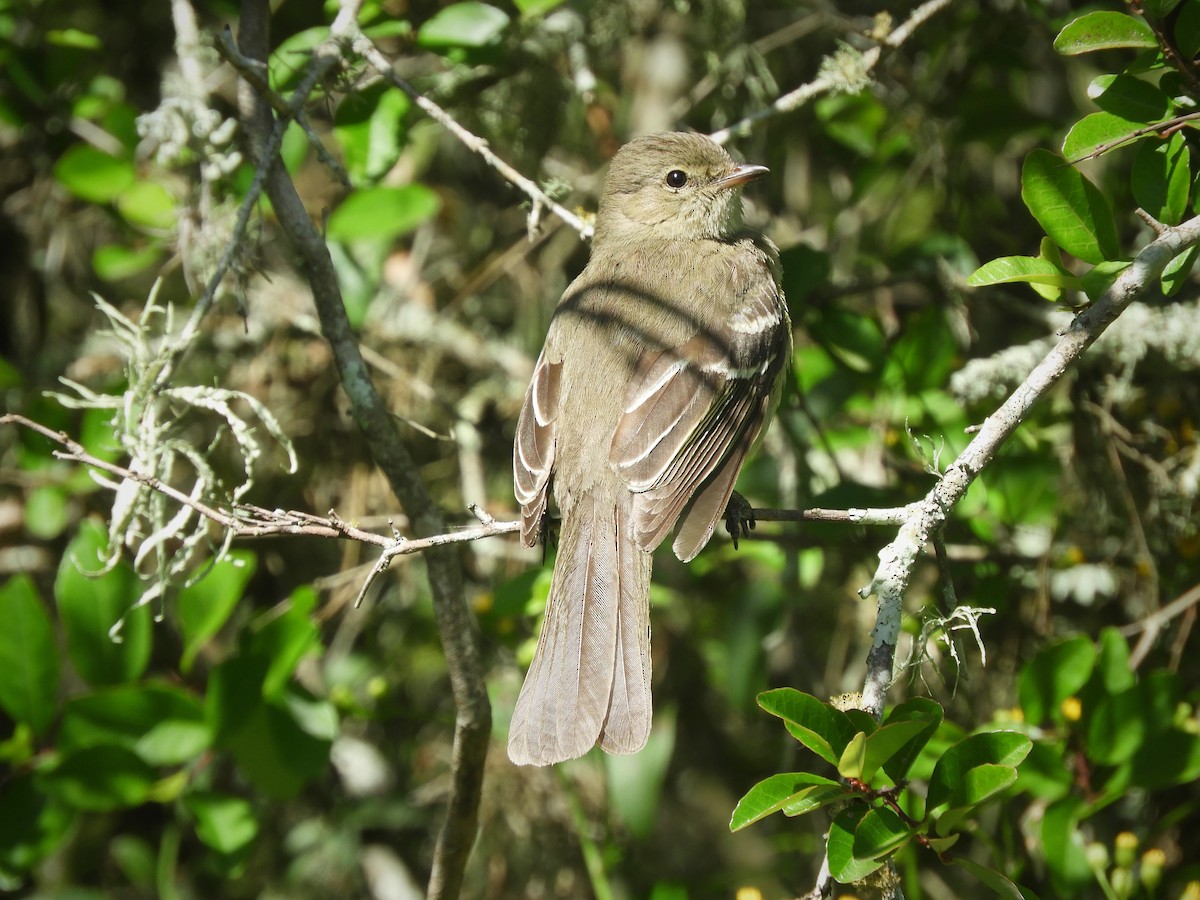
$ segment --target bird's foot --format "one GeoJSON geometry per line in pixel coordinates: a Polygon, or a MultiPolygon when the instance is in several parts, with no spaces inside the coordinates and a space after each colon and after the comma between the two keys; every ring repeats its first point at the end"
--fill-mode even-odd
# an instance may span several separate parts
{"type": "Polygon", "coordinates": [[[752,505],[741,495],[735,490],[731,495],[725,510],[724,517],[726,528],[732,539],[736,550],[740,538],[749,538],[751,531],[757,526],[752,505]]]}

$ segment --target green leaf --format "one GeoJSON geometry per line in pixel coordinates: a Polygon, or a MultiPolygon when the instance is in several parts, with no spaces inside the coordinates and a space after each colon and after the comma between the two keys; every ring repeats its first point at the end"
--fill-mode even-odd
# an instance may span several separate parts
{"type": "Polygon", "coordinates": [[[1165,297],[1171,297],[1178,293],[1188,281],[1197,258],[1200,253],[1200,247],[1194,246],[1185,252],[1175,257],[1166,267],[1161,278],[1161,286],[1165,297]]]}
{"type": "Polygon", "coordinates": [[[244,592],[246,585],[256,570],[256,556],[250,551],[236,550],[214,563],[200,580],[180,590],[175,603],[178,620],[184,644],[180,668],[185,673],[190,671],[199,652],[217,633],[228,619],[244,592]]]}
{"type": "Polygon", "coordinates": [[[1087,862],[1084,840],[1077,826],[1083,811],[1084,801],[1077,797],[1067,797],[1047,807],[1042,817],[1040,846],[1055,889],[1055,896],[1073,896],[1094,882],[1092,870],[1087,862]]]}
{"type": "Polygon", "coordinates": [[[46,484],[37,486],[28,494],[24,512],[26,529],[33,535],[43,540],[48,540],[58,537],[65,529],[70,519],[70,501],[66,490],[58,485],[46,484]]]}
{"type": "Polygon", "coordinates": [[[882,726],[869,735],[864,736],[859,778],[869,782],[881,768],[885,766],[903,751],[906,758],[910,760],[917,754],[911,751],[911,745],[921,734],[927,739],[936,729],[937,723],[920,718],[907,721],[896,721],[882,726]]]}
{"type": "Polygon", "coordinates": [[[830,866],[830,873],[838,881],[844,884],[860,880],[880,868],[884,864],[879,860],[857,858],[854,853],[855,833],[858,825],[867,813],[860,805],[843,812],[836,817],[830,827],[827,840],[827,856],[830,866]]]}
{"type": "Polygon", "coordinates": [[[1180,12],[1176,20],[1174,28],[1174,36],[1176,45],[1182,57],[1189,60],[1194,59],[1200,52],[1200,5],[1189,2],[1180,12]]]}
{"type": "Polygon", "coordinates": [[[1114,694],[1132,687],[1136,681],[1134,673],[1130,666],[1130,653],[1128,644],[1118,629],[1111,627],[1102,629],[1097,658],[1094,668],[1093,678],[1106,693],[1114,694]]]}
{"type": "Polygon", "coordinates": [[[340,241],[351,241],[365,239],[387,240],[409,233],[434,216],[440,208],[440,199],[434,191],[422,185],[415,184],[399,188],[383,187],[363,189],[351,193],[329,218],[327,232],[329,239],[340,241]]]}
{"type": "Polygon", "coordinates": [[[1122,48],[1156,48],[1158,43],[1149,25],[1139,17],[1111,11],[1097,11],[1078,17],[1064,27],[1055,39],[1053,45],[1056,51],[1064,55],[1074,55],[1107,49],[1122,48]]]}
{"type": "Polygon", "coordinates": [[[866,765],[866,739],[867,735],[859,730],[847,744],[837,763],[838,773],[845,778],[863,779],[863,775],[866,765]]]}
{"type": "Polygon", "coordinates": [[[880,859],[903,846],[913,835],[913,829],[906,825],[894,811],[887,807],[873,807],[862,818],[855,830],[852,852],[856,859],[880,859]]]}
{"type": "Polygon", "coordinates": [[[1106,112],[1096,112],[1088,115],[1074,124],[1068,132],[1063,142],[1062,149],[1063,156],[1073,163],[1099,155],[1106,151],[1126,144],[1134,138],[1134,133],[1145,129],[1145,123],[1134,121],[1106,112]]]}
{"type": "Polygon", "coordinates": [[[863,373],[878,370],[883,364],[886,353],[886,340],[881,329],[873,318],[861,315],[839,307],[823,309],[820,318],[811,323],[810,332],[835,358],[852,371],[863,373]]]}
{"type": "Polygon", "coordinates": [[[178,765],[195,759],[212,745],[211,735],[200,701],[181,688],[163,683],[151,683],[115,687],[74,698],[66,704],[59,733],[59,749],[67,752],[104,744],[121,746],[134,751],[148,764],[158,766],[178,765]]]}
{"type": "Polygon", "coordinates": [[[1034,150],[1026,158],[1022,172],[1022,198],[1033,215],[1049,236],[1065,250],[1083,260],[1095,264],[1118,256],[1118,246],[1114,221],[1106,200],[1093,184],[1059,157],[1045,150],[1034,150]]]}
{"type": "Polygon", "coordinates": [[[1131,263],[1127,260],[1113,260],[1103,262],[1095,266],[1083,275],[1081,279],[1081,287],[1088,298],[1094,302],[1102,297],[1116,279],[1131,263]]]}
{"type": "Polygon", "coordinates": [[[520,12],[523,18],[533,18],[544,14],[556,8],[562,4],[565,0],[515,0],[515,4],[520,12]]]}
{"type": "Polygon", "coordinates": [[[1173,114],[1174,108],[1170,97],[1157,85],[1129,75],[1106,75],[1095,78],[1089,88],[1089,94],[1101,109],[1118,117],[1145,125],[1162,121],[1173,114]]]}
{"type": "Polygon", "coordinates": [[[930,779],[927,797],[927,813],[933,813],[941,807],[959,808],[980,803],[1016,779],[1015,768],[1030,752],[1032,741],[1022,733],[1010,731],[992,731],[971,735],[948,749],[937,762],[930,779]],[[1011,771],[1011,777],[1005,774],[1002,769],[1011,771]],[[1007,779],[1007,783],[997,787],[1007,779]]]}
{"type": "Polygon", "coordinates": [[[783,811],[786,815],[794,816],[809,812],[845,796],[847,792],[837,781],[807,773],[783,773],[771,776],[755,785],[738,803],[731,817],[730,831],[737,831],[777,811],[783,811]]]}
{"type": "Polygon", "coordinates": [[[48,30],[45,34],[45,39],[48,44],[55,46],[89,50],[100,50],[103,45],[101,40],[97,35],[86,32],[76,28],[65,28],[67,29],[48,30]]]}
{"type": "Polygon", "coordinates": [[[162,254],[162,248],[155,244],[148,244],[138,249],[119,244],[107,244],[98,247],[93,251],[92,260],[93,269],[98,277],[107,281],[118,281],[141,273],[158,261],[162,254]]]}
{"type": "Polygon", "coordinates": [[[98,523],[90,520],[84,522],[61,560],[55,583],[55,593],[60,617],[66,634],[68,654],[78,674],[93,686],[127,682],[140,676],[149,662],[152,634],[151,610],[146,606],[131,608],[141,592],[137,577],[126,564],[120,562],[103,574],[91,577],[86,574],[102,572],[107,551],[107,534],[98,523]],[[123,617],[116,640],[109,633],[123,617]]]}
{"type": "Polygon", "coordinates": [[[927,698],[913,697],[894,707],[884,720],[884,727],[903,722],[920,722],[923,726],[883,764],[883,768],[893,782],[898,784],[909,775],[909,771],[925,747],[941,725],[944,715],[941,705],[927,698]]]}
{"type": "MultiPolygon", "coordinates": [[[[249,651],[269,661],[262,689],[264,697],[276,697],[283,691],[296,666],[307,652],[318,643],[318,630],[303,609],[298,607],[293,599],[293,604],[283,614],[271,613],[264,624],[256,628],[248,644],[249,651]]],[[[300,587],[296,593],[311,592],[312,588],[300,587]]]]}
{"type": "Polygon", "coordinates": [[[959,855],[954,857],[951,862],[974,875],[981,883],[1006,900],[1024,900],[1023,895],[1016,885],[999,872],[986,867],[963,856],[959,855]]]}
{"type": "Polygon", "coordinates": [[[220,853],[234,854],[248,846],[258,834],[259,824],[252,807],[245,799],[208,792],[194,792],[183,797],[184,806],[195,819],[197,836],[207,845],[220,853]]]}
{"type": "Polygon", "coordinates": [[[1096,651],[1091,641],[1082,635],[1044,649],[1022,669],[1019,679],[1019,699],[1026,721],[1033,726],[1048,720],[1061,721],[1060,703],[1078,692],[1089,680],[1096,658],[1096,651]]]}
{"type": "Polygon", "coordinates": [[[339,106],[335,115],[333,132],[343,152],[343,164],[354,183],[377,180],[391,170],[400,154],[404,138],[403,119],[410,106],[407,96],[398,89],[383,83],[367,90],[348,95],[339,106]]]}
{"type": "Polygon", "coordinates": [[[67,755],[41,778],[42,785],[49,794],[62,802],[81,810],[104,811],[136,806],[146,801],[156,778],[153,769],[131,751],[123,747],[111,745],[99,745],[86,748],[67,755]]]}
{"type": "Polygon", "coordinates": [[[767,712],[783,719],[790,733],[804,745],[830,763],[836,766],[843,751],[856,731],[843,712],[823,703],[813,696],[788,688],[781,688],[760,693],[757,698],[758,705],[767,712]]]}
{"type": "Polygon", "coordinates": [[[456,3],[442,9],[422,25],[418,32],[418,43],[425,48],[436,49],[459,47],[478,48],[497,42],[510,21],[509,16],[501,10],[482,2],[466,2],[456,3]]]}
{"type": "Polygon", "coordinates": [[[176,199],[159,183],[147,180],[139,180],[130,185],[115,197],[115,205],[119,214],[130,224],[154,231],[166,231],[174,227],[178,214],[178,205],[176,199]]]}
{"type": "Polygon", "coordinates": [[[977,287],[1006,283],[1023,282],[1051,285],[1059,288],[1074,289],[1079,288],[1079,279],[1048,260],[1038,257],[1012,256],[999,258],[986,263],[969,276],[966,282],[968,286],[977,287]]]}
{"type": "Polygon", "coordinates": [[[70,832],[77,815],[75,810],[52,799],[41,787],[38,776],[33,773],[19,774],[9,771],[0,794],[0,869],[7,879],[11,874],[28,872],[60,846],[70,832]]]}
{"type": "Polygon", "coordinates": [[[1169,787],[1190,782],[1200,776],[1200,737],[1191,733],[1173,730],[1157,736],[1143,743],[1139,748],[1132,761],[1131,782],[1135,787],[1151,790],[1169,787]]]}
{"type": "Polygon", "coordinates": [[[83,200],[94,203],[108,203],[135,182],[135,172],[132,162],[111,156],[88,145],[76,144],[66,150],[54,166],[55,179],[67,190],[83,200]]]}
{"type": "Polygon", "coordinates": [[[25,575],[16,575],[0,587],[0,659],[0,705],[15,721],[25,723],[38,735],[44,734],[56,715],[60,668],[58,649],[55,644],[53,625],[31,579],[25,575]]]}

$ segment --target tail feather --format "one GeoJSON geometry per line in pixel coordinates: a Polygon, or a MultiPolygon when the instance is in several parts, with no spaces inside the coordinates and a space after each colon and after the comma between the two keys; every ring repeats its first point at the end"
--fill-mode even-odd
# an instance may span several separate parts
{"type": "Polygon", "coordinates": [[[651,719],[648,610],[650,556],[633,543],[620,505],[584,494],[565,517],[546,613],[536,654],[521,690],[511,724],[508,751],[514,764],[547,765],[583,755],[598,742],[612,752],[634,753],[645,743],[651,719]]]}

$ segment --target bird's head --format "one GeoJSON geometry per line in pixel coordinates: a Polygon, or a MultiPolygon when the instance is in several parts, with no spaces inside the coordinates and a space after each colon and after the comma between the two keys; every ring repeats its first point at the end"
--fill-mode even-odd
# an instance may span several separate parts
{"type": "Polygon", "coordinates": [[[689,240],[722,238],[736,231],[741,225],[741,186],[769,171],[763,166],[736,163],[722,147],[699,133],[657,133],[640,137],[624,145],[613,159],[605,181],[596,221],[596,240],[689,240]]]}

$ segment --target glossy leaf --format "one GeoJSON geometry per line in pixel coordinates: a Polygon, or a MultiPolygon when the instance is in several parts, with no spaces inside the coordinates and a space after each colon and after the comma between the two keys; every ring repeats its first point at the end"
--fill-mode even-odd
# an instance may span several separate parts
{"type": "Polygon", "coordinates": [[[936,722],[931,722],[923,718],[902,720],[885,724],[870,734],[864,736],[862,757],[858,765],[860,774],[854,775],[868,782],[901,751],[905,751],[905,755],[909,760],[916,755],[909,752],[911,743],[923,734],[927,738],[936,728],[936,722]]]}
{"type": "Polygon", "coordinates": [[[1049,647],[1041,652],[1022,669],[1019,682],[1019,698],[1026,720],[1031,724],[1038,724],[1052,718],[1057,720],[1060,716],[1059,708],[1062,701],[1078,692],[1089,679],[1096,659],[1096,651],[1090,639],[1079,636],[1049,647]]]}
{"type": "Polygon", "coordinates": [[[1054,50],[1065,55],[1074,55],[1107,49],[1122,48],[1156,48],[1158,44],[1150,27],[1140,17],[1112,11],[1097,11],[1080,16],[1066,25],[1054,40],[1054,50]]]}
{"type": "Polygon", "coordinates": [[[786,815],[793,816],[811,811],[845,796],[847,791],[836,781],[807,773],[782,773],[763,780],[753,787],[737,804],[730,821],[730,831],[737,831],[777,811],[783,811],[786,815]]]}
{"type": "Polygon", "coordinates": [[[1175,296],[1188,282],[1197,258],[1200,253],[1200,247],[1194,246],[1187,251],[1175,257],[1166,267],[1161,278],[1162,290],[1165,297],[1175,296]]]}
{"type": "Polygon", "coordinates": [[[1111,211],[1104,197],[1094,185],[1075,169],[1055,154],[1042,150],[1034,150],[1026,158],[1022,171],[1022,198],[1032,214],[1050,237],[1063,249],[1087,262],[1096,263],[1118,256],[1116,230],[1111,211]]]}
{"type": "Polygon", "coordinates": [[[844,713],[825,704],[813,697],[790,688],[781,688],[758,694],[757,704],[767,712],[783,719],[790,733],[812,751],[835,766],[850,739],[854,736],[855,730],[844,713]]]}
{"type": "Polygon", "coordinates": [[[431,49],[462,47],[472,48],[485,46],[497,42],[510,21],[508,15],[498,8],[472,0],[456,3],[440,10],[420,27],[418,34],[418,43],[422,46],[431,49]]]}
{"type": "Polygon", "coordinates": [[[180,666],[183,672],[190,671],[199,652],[218,632],[230,616],[256,569],[256,556],[250,551],[235,550],[213,564],[198,581],[180,590],[175,601],[175,608],[184,644],[180,666]]]}
{"type": "Polygon", "coordinates": [[[1039,257],[1011,256],[996,259],[984,264],[969,276],[966,282],[968,286],[979,287],[1005,283],[1024,282],[1050,285],[1062,288],[1078,288],[1080,279],[1047,260],[1039,257]]]}
{"type": "Polygon", "coordinates": [[[1101,109],[1123,119],[1144,124],[1157,123],[1173,114],[1173,105],[1170,97],[1157,85],[1137,77],[1122,74],[1100,76],[1093,81],[1089,88],[1089,94],[1101,109]]]}
{"type": "Polygon", "coordinates": [[[850,883],[866,877],[883,865],[882,860],[858,858],[854,853],[855,833],[859,824],[866,815],[866,810],[858,805],[839,814],[830,825],[827,842],[827,857],[833,878],[842,883],[850,883]]]}
{"type": "Polygon", "coordinates": [[[50,618],[31,579],[25,575],[17,575],[0,586],[0,677],[0,705],[15,721],[27,724],[37,736],[45,733],[57,713],[57,696],[60,674],[59,655],[50,618]]]}
{"type": "Polygon", "coordinates": [[[879,859],[895,851],[905,844],[912,837],[913,831],[890,807],[872,807],[861,820],[855,830],[853,854],[857,859],[879,859]]]}
{"type": "Polygon", "coordinates": [[[1106,112],[1096,112],[1088,115],[1075,123],[1068,132],[1063,142],[1062,153],[1065,158],[1072,163],[1084,160],[1124,145],[1135,139],[1136,132],[1144,132],[1145,123],[1134,121],[1106,112]]]}
{"type": "Polygon", "coordinates": [[[885,771],[895,784],[909,776],[909,771],[923,750],[942,724],[944,713],[941,705],[927,698],[912,697],[893,708],[884,719],[884,727],[903,722],[919,722],[923,724],[908,741],[895,751],[883,765],[885,771]]]}
{"type": "Polygon", "coordinates": [[[59,614],[66,634],[68,654],[78,674],[92,685],[118,684],[141,676],[149,660],[152,634],[151,610],[147,606],[131,609],[143,589],[129,567],[122,562],[94,578],[84,573],[98,573],[103,570],[107,536],[99,524],[90,520],[83,523],[61,559],[55,584],[55,592],[59,614]],[[117,640],[110,635],[110,630],[124,617],[117,640]]]}
{"type": "Polygon", "coordinates": [[[1029,753],[1032,743],[1028,737],[1018,732],[996,731],[971,735],[947,750],[937,762],[930,779],[927,800],[927,813],[933,813],[945,804],[956,808],[980,803],[1015,780],[1015,768],[1029,753]],[[1011,777],[1000,771],[1004,769],[1012,771],[1011,777]]]}
{"type": "Polygon", "coordinates": [[[327,233],[331,240],[348,241],[368,239],[387,240],[409,233],[436,214],[440,207],[440,199],[436,193],[423,185],[414,184],[399,188],[385,187],[363,189],[352,193],[329,217],[327,233]]]}

